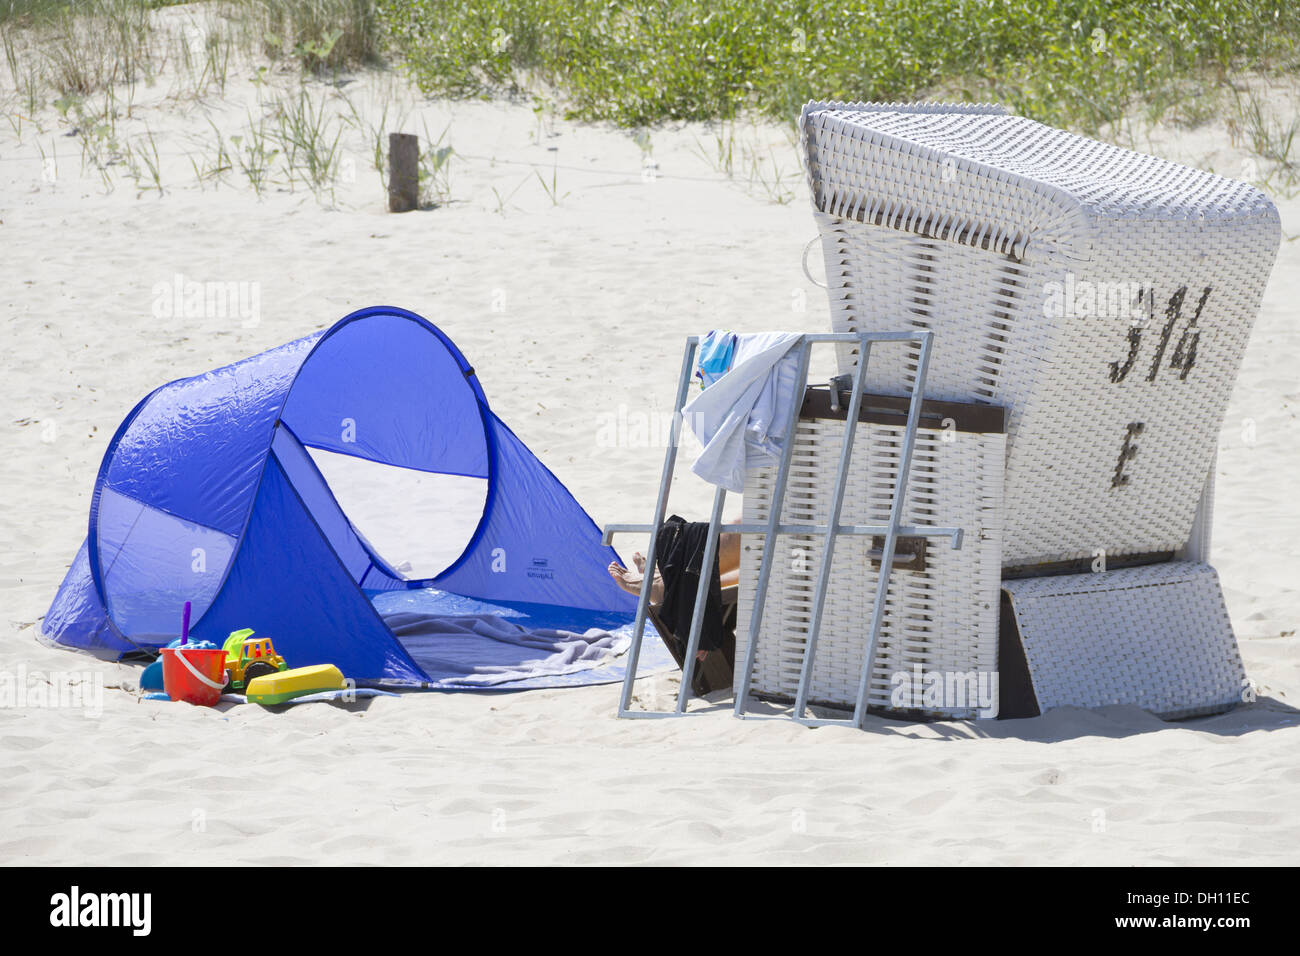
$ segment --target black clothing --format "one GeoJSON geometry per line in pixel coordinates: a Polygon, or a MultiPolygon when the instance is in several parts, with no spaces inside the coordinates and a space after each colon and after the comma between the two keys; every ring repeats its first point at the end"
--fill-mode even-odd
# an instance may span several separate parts
{"type": "MultiPolygon", "coordinates": [[[[708,522],[689,522],[674,514],[660,528],[656,545],[655,562],[663,579],[664,597],[657,614],[685,649],[688,640],[709,526],[708,522]]],[[[709,580],[699,644],[701,650],[711,651],[719,649],[723,643],[723,613],[719,570],[716,557],[709,571],[709,580]]]]}

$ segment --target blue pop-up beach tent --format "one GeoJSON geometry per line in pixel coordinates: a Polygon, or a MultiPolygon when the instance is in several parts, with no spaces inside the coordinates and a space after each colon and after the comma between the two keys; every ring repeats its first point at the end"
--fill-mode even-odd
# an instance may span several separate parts
{"type": "Polygon", "coordinates": [[[470,598],[631,615],[635,600],[611,586],[606,569],[615,552],[601,544],[599,529],[564,486],[492,412],[472,368],[451,340],[427,320],[399,308],[375,307],[352,313],[327,330],[205,374],[173,382],[152,392],[128,415],[109,444],[95,484],[88,533],[42,625],[47,640],[112,658],[163,646],[176,636],[183,602],[193,602],[193,636],[219,643],[233,630],[251,626],[274,637],[278,651],[295,666],[331,662],[359,681],[424,682],[429,678],[388,628],[371,600],[377,592],[428,587],[470,598]]]}

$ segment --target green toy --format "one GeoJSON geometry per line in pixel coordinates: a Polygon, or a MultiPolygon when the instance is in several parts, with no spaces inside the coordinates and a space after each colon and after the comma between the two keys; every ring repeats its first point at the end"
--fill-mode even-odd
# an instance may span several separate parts
{"type": "Polygon", "coordinates": [[[254,638],[254,629],[243,629],[231,632],[223,646],[226,653],[226,692],[242,692],[255,678],[287,670],[289,664],[276,652],[270,637],[254,638]]]}

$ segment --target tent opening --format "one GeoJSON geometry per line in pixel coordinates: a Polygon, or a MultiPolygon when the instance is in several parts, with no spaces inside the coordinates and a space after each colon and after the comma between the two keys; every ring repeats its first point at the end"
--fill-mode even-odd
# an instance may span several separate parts
{"type": "MultiPolygon", "coordinates": [[[[320,343],[298,377],[286,401],[282,422],[307,452],[322,481],[373,565],[354,579],[367,587],[382,587],[384,576],[392,582],[430,580],[455,563],[470,545],[482,519],[488,498],[490,450],[476,394],[454,354],[425,328],[398,316],[380,316],[344,327],[320,343]],[[387,344],[382,350],[372,347],[377,335],[387,344]]],[[[296,488],[304,479],[289,475],[296,488]]]]}
{"type": "Polygon", "coordinates": [[[395,575],[404,580],[428,580],[437,576],[459,558],[473,537],[484,512],[488,486],[487,479],[424,472],[399,468],[318,449],[307,450],[356,532],[395,575]],[[404,513],[391,507],[392,502],[404,503],[408,509],[404,513]]]}

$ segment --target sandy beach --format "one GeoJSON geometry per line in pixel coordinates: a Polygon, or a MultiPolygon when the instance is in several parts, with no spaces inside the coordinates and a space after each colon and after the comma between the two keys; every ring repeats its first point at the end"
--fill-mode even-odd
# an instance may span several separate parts
{"type": "MultiPolygon", "coordinates": [[[[302,87],[313,101],[380,125],[382,103],[402,102],[406,129],[453,146],[444,203],[392,216],[363,131],[340,124],[342,164],[329,194],[272,182],[259,196],[235,175],[198,182],[192,165],[208,120],[234,131],[268,91],[235,71],[223,96],[180,96],[165,72],[153,88],[141,86],[121,135],[155,137],[163,192],[119,176],[110,190],[52,109],[19,130],[0,126],[0,233],[5,340],[0,509],[0,673],[32,676],[77,672],[90,687],[102,680],[102,705],[0,707],[0,864],[588,863],[1273,865],[1300,863],[1297,745],[1300,741],[1300,515],[1293,478],[1300,469],[1300,319],[1300,197],[1276,193],[1284,239],[1220,437],[1212,558],[1258,699],[1219,716],[1170,724],[1134,708],[1053,711],[1033,720],[914,724],[871,717],[864,732],[732,719],[728,699],[694,703],[703,713],[678,721],[616,720],[617,685],[505,694],[414,693],[345,705],[307,704],[277,714],[252,705],[205,709],[137,698],[138,669],[40,645],[40,622],[83,536],[94,479],[109,438],[132,406],[150,390],[327,327],[352,310],[375,303],[403,306],[437,323],[469,357],[494,408],[600,523],[650,520],[683,337],[711,329],[827,331],[826,297],[801,271],[802,251],[816,233],[789,126],[738,122],[733,134],[756,163],[750,170],[720,168],[714,130],[695,123],[651,130],[641,138],[612,127],[577,124],[522,103],[424,100],[392,73],[358,73],[340,88],[313,79],[302,87]],[[238,314],[185,314],[166,292],[180,280],[245,284],[238,314]]],[[[1131,132],[1134,147],[1236,177],[1255,161],[1214,121],[1192,131],[1163,126],[1131,132]]],[[[691,477],[684,455],[672,510],[706,518],[713,488],[691,477]]],[[[639,700],[666,702],[678,685],[674,675],[638,682],[639,700]]],[[[1296,108],[1293,90],[1269,93],[1280,114],[1296,108]]],[[[812,376],[824,380],[832,361],[828,351],[812,376]]],[[[269,81],[296,91],[296,76],[269,81]]]]}

